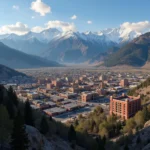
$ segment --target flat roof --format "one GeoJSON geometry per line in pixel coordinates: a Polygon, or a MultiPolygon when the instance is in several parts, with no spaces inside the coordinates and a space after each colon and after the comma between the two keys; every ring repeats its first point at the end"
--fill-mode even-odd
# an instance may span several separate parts
{"type": "Polygon", "coordinates": [[[44,112],[57,113],[58,112],[59,113],[67,111],[66,110],[66,109],[59,107],[55,107],[53,108],[45,109],[44,112]]]}
{"type": "Polygon", "coordinates": [[[131,98],[127,96],[120,96],[122,97],[114,98],[114,100],[126,101],[129,100],[127,101],[132,101],[136,99],[132,98],[131,98]]]}

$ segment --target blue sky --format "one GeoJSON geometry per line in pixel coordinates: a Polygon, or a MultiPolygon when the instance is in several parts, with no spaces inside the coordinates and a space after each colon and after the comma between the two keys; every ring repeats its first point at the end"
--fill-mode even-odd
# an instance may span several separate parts
{"type": "Polygon", "coordinates": [[[114,27],[119,27],[122,23],[126,22],[130,22],[130,23],[134,22],[149,21],[150,19],[150,15],[149,11],[150,9],[150,0],[0,0],[0,7],[1,5],[0,14],[0,27],[2,26],[16,24],[16,22],[20,22],[24,24],[27,24],[29,28],[37,26],[45,27],[43,25],[49,21],[56,21],[66,22],[74,25],[78,31],[85,31],[89,30],[94,31],[98,31],[102,29],[114,27]],[[35,10],[31,9],[31,4],[36,1],[40,1],[48,7],[50,8],[50,12],[45,13],[42,17],[39,12],[35,12],[35,10]],[[71,18],[74,14],[78,17],[73,20],[71,18]],[[91,21],[91,24],[88,24],[87,21],[91,21]]]}

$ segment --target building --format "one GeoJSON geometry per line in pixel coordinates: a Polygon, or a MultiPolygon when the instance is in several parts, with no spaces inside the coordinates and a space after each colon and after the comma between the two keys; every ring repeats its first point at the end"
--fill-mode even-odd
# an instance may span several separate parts
{"type": "Polygon", "coordinates": [[[107,80],[107,76],[105,75],[101,75],[99,78],[100,82],[101,81],[107,80]]]}
{"type": "Polygon", "coordinates": [[[99,97],[99,94],[96,92],[83,92],[81,96],[81,98],[82,102],[86,102],[92,100],[93,100],[99,97]]]}
{"type": "Polygon", "coordinates": [[[58,115],[63,113],[67,111],[66,109],[58,107],[54,107],[54,108],[45,109],[44,111],[47,115],[52,116],[58,115]]]}
{"type": "Polygon", "coordinates": [[[59,80],[52,80],[52,85],[54,85],[56,87],[60,88],[62,86],[62,82],[59,80]]]}
{"type": "Polygon", "coordinates": [[[120,86],[124,87],[129,86],[129,84],[128,79],[124,79],[120,81],[120,86]]]}
{"type": "Polygon", "coordinates": [[[51,89],[55,86],[54,85],[50,83],[49,82],[46,86],[46,88],[50,90],[51,89]]]}
{"type": "Polygon", "coordinates": [[[39,94],[36,92],[29,92],[31,93],[27,93],[28,100],[29,99],[38,99],[39,98],[39,94]]]}
{"type": "Polygon", "coordinates": [[[45,84],[46,83],[45,79],[38,79],[38,84],[45,84]]]}
{"type": "Polygon", "coordinates": [[[110,115],[114,114],[121,117],[123,119],[127,119],[135,115],[135,113],[141,109],[141,101],[140,96],[136,97],[130,96],[128,96],[124,94],[122,94],[122,96],[115,98],[114,99],[111,95],[110,100],[110,115]]]}
{"type": "Polygon", "coordinates": [[[60,93],[59,96],[67,99],[76,98],[77,96],[77,94],[75,93],[70,93],[64,92],[66,93],[60,93]]]}

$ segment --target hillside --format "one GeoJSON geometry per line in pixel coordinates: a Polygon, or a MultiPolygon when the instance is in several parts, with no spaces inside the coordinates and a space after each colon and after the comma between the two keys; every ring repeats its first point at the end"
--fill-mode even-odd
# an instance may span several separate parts
{"type": "Polygon", "coordinates": [[[88,64],[93,64],[101,62],[108,58],[110,55],[118,51],[119,49],[119,48],[115,46],[110,48],[105,52],[102,52],[97,55],[93,57],[88,61],[90,63],[88,64]]]}
{"type": "Polygon", "coordinates": [[[1,136],[0,141],[0,145],[3,150],[2,146],[3,148],[7,147],[8,150],[13,147],[14,149],[23,150],[43,149],[44,150],[70,150],[74,149],[79,150],[90,150],[97,149],[98,145],[97,141],[85,133],[82,133],[75,131],[73,126],[69,126],[71,127],[65,125],[60,122],[55,121],[52,117],[49,117],[44,114],[39,110],[35,110],[31,108],[29,100],[24,103],[18,100],[14,90],[11,87],[7,89],[3,87],[5,86],[0,85],[0,134],[1,136]]]}
{"type": "Polygon", "coordinates": [[[62,66],[56,62],[52,61],[49,61],[39,57],[27,54],[24,53],[17,50],[11,48],[7,46],[0,42],[0,64],[2,64],[8,66],[12,68],[28,68],[45,67],[55,67],[62,66]]]}
{"type": "Polygon", "coordinates": [[[0,79],[9,79],[15,76],[26,76],[26,75],[20,72],[14,70],[5,66],[0,64],[0,79]]]}
{"type": "Polygon", "coordinates": [[[108,67],[119,65],[139,66],[141,66],[140,67],[146,64],[146,62],[149,62],[150,60],[150,32],[145,34],[144,34],[130,42],[129,44],[125,45],[115,53],[111,55],[105,60],[104,65],[108,67]]]}

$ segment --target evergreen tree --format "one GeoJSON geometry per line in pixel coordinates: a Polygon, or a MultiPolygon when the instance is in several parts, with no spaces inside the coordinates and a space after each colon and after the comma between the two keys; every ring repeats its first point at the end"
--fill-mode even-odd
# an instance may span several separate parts
{"type": "Polygon", "coordinates": [[[10,86],[8,89],[8,94],[10,99],[16,107],[18,106],[19,102],[16,94],[12,87],[10,86]]]}
{"type": "Polygon", "coordinates": [[[96,138],[97,146],[97,150],[105,150],[105,148],[102,140],[100,136],[96,138]]]}
{"type": "Polygon", "coordinates": [[[136,141],[136,142],[138,145],[141,141],[140,135],[139,134],[136,141]]]}
{"type": "Polygon", "coordinates": [[[25,123],[26,124],[32,126],[34,126],[34,124],[32,112],[32,108],[31,108],[29,100],[28,99],[25,103],[24,113],[25,123]]]}
{"type": "Polygon", "coordinates": [[[102,139],[103,145],[107,144],[106,143],[106,136],[104,135],[102,139]]]}
{"type": "Polygon", "coordinates": [[[4,103],[3,102],[3,90],[4,88],[1,84],[0,87],[0,104],[4,103]]]}
{"type": "Polygon", "coordinates": [[[76,141],[76,131],[74,129],[73,125],[71,125],[68,132],[68,138],[69,142],[76,141]]]}
{"type": "Polygon", "coordinates": [[[148,121],[150,117],[147,107],[144,107],[143,110],[143,114],[145,122],[146,121],[148,121]]]}
{"type": "Polygon", "coordinates": [[[5,100],[5,105],[9,114],[10,119],[14,119],[15,115],[15,108],[12,101],[10,100],[9,100],[8,96],[5,100]]]}
{"type": "Polygon", "coordinates": [[[2,149],[2,145],[8,142],[9,142],[10,138],[8,137],[10,137],[13,125],[12,121],[10,120],[8,112],[5,106],[1,105],[0,106],[0,143],[1,147],[0,149],[2,149]]]}
{"type": "Polygon", "coordinates": [[[14,126],[11,138],[12,139],[10,144],[12,149],[13,150],[28,150],[29,144],[28,136],[25,130],[25,128],[23,118],[20,113],[19,111],[14,121],[14,126]]]}
{"type": "Polygon", "coordinates": [[[49,129],[49,125],[47,120],[45,116],[43,116],[41,120],[40,127],[40,131],[43,135],[44,134],[48,133],[49,129]]]}
{"type": "Polygon", "coordinates": [[[52,116],[50,116],[49,119],[49,121],[53,121],[52,116]]]}
{"type": "Polygon", "coordinates": [[[124,146],[124,150],[129,150],[129,148],[127,144],[124,146]]]}

